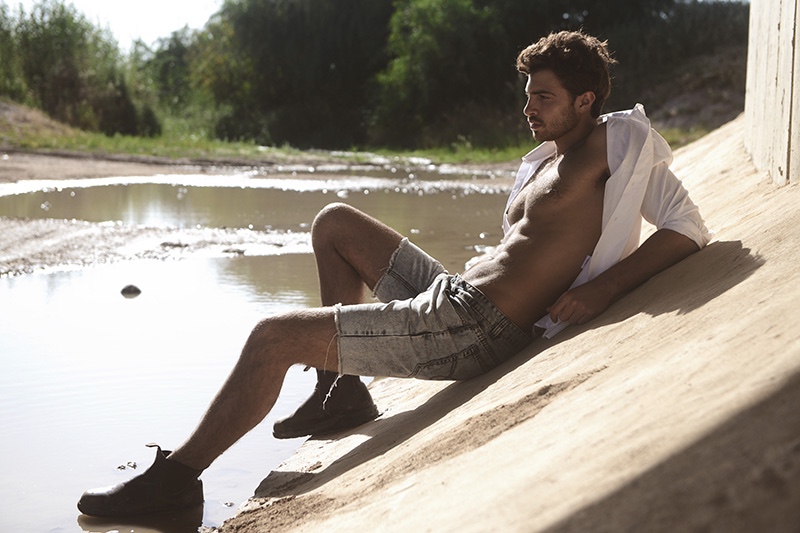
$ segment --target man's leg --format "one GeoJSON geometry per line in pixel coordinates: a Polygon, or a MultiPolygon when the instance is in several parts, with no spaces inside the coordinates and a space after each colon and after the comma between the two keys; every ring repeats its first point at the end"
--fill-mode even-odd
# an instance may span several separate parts
{"type": "Polygon", "coordinates": [[[275,403],[287,370],[292,364],[299,363],[330,370],[338,370],[338,351],[333,307],[293,312],[267,319],[256,326],[248,339],[234,368],[193,433],[185,442],[171,453],[158,450],[156,461],[145,473],[115,487],[92,490],[85,492],[78,505],[82,512],[96,516],[129,516],[183,508],[200,504],[203,500],[201,483],[197,478],[215,459],[255,426],[266,416],[275,403]]]}
{"type": "MultiPolygon", "coordinates": [[[[403,238],[399,233],[377,220],[345,204],[330,204],[319,213],[312,226],[312,242],[318,269],[322,306],[362,303],[368,291],[372,289],[388,267],[391,257],[403,238]]],[[[337,372],[318,369],[316,386],[311,396],[290,416],[275,423],[273,433],[276,438],[291,438],[330,432],[358,426],[377,417],[379,413],[367,389],[358,376],[338,376],[337,372]]]]}
{"type": "Polygon", "coordinates": [[[354,304],[363,302],[367,291],[371,290],[386,271],[391,258],[403,239],[402,235],[382,222],[346,204],[331,204],[322,210],[316,217],[312,226],[312,243],[318,268],[321,296],[323,306],[338,304],[354,304]]]}
{"type": "Polygon", "coordinates": [[[335,322],[332,307],[293,312],[264,320],[251,333],[233,370],[191,437],[173,452],[171,458],[196,469],[205,469],[222,453],[263,420],[272,408],[277,398],[288,368],[297,363],[330,370],[338,370],[338,358],[335,322]]]}

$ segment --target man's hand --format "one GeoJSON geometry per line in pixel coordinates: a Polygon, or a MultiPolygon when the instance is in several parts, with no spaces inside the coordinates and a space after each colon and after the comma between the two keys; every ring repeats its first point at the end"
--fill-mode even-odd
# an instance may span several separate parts
{"type": "Polygon", "coordinates": [[[589,282],[569,290],[560,296],[556,302],[547,309],[552,320],[566,322],[573,324],[583,324],[602,313],[619,297],[642,284],[651,277],[699,250],[695,242],[681,234],[667,229],[660,229],[649,237],[636,251],[589,282]]]}
{"type": "Polygon", "coordinates": [[[552,320],[556,322],[566,322],[572,324],[583,324],[596,317],[608,308],[615,298],[616,294],[608,285],[596,279],[569,290],[560,296],[553,305],[547,308],[552,320]]]}

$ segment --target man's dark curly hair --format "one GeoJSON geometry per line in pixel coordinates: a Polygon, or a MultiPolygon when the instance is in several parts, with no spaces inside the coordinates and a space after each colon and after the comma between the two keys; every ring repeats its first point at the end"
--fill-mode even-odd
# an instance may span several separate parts
{"type": "Polygon", "coordinates": [[[611,85],[609,67],[616,62],[611,56],[606,43],[579,31],[562,31],[557,33],[552,33],[526,48],[518,55],[516,65],[519,72],[529,75],[542,70],[550,70],[556,75],[573,98],[588,91],[594,92],[596,98],[592,108],[592,116],[598,117],[611,92],[611,85]]]}

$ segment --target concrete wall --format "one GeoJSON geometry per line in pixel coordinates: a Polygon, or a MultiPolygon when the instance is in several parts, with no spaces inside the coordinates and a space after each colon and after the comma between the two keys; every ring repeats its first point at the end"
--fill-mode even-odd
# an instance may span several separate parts
{"type": "Polygon", "coordinates": [[[775,184],[800,183],[800,52],[796,38],[800,24],[800,0],[751,0],[745,112],[746,122],[745,145],[757,167],[768,170],[775,184]]]}

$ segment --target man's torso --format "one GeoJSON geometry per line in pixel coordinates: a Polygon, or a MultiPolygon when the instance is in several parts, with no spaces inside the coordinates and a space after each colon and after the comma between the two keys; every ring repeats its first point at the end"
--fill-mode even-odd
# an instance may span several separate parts
{"type": "Polygon", "coordinates": [[[508,207],[507,216],[511,227],[500,245],[490,256],[479,262],[464,273],[463,278],[481,290],[506,316],[522,328],[529,331],[534,323],[546,313],[546,309],[568,288],[577,276],[586,257],[592,253],[601,232],[604,191],[604,184],[609,174],[606,156],[605,125],[599,125],[582,145],[570,149],[567,154],[543,163],[508,207]]]}

